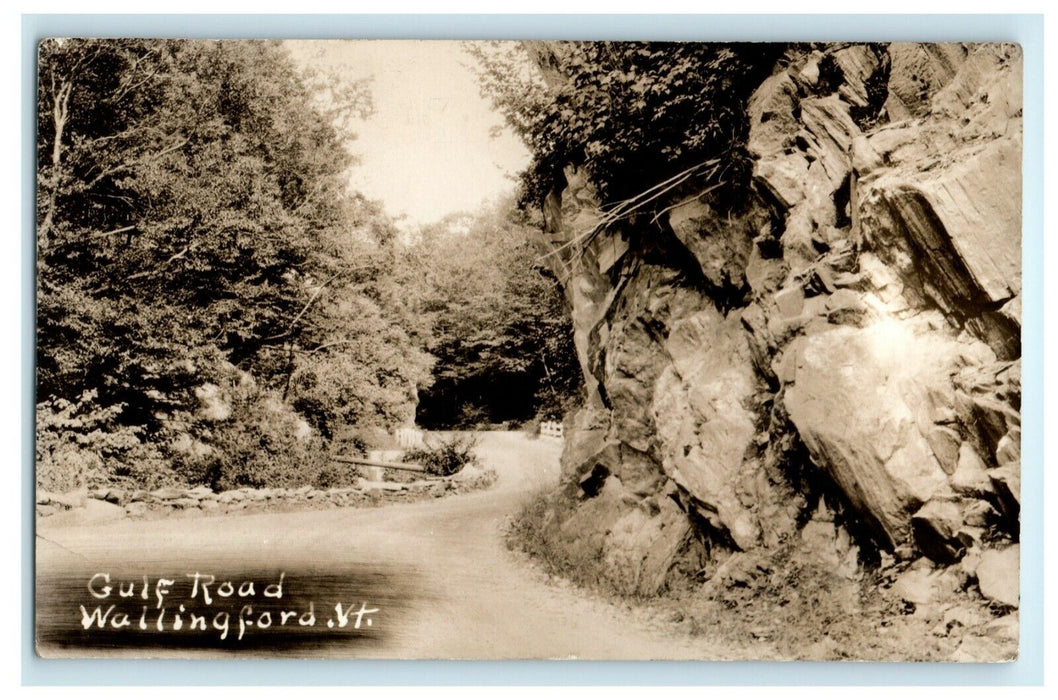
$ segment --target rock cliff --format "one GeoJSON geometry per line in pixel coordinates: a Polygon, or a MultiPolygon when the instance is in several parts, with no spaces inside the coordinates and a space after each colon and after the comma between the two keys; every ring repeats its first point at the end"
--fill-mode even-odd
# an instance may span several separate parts
{"type": "Polygon", "coordinates": [[[851,576],[884,560],[927,559],[933,568],[959,564],[983,595],[992,597],[994,568],[977,578],[976,563],[1017,549],[1020,489],[1021,53],[1013,45],[837,44],[793,47],[747,103],[753,185],[744,205],[722,207],[707,193],[681,192],[655,220],[626,220],[602,230],[584,246],[574,244],[602,220],[596,191],[585,173],[569,166],[563,187],[547,197],[541,243],[568,299],[589,400],[567,423],[562,495],[550,520],[567,547],[595,557],[604,578],[627,593],[651,595],[665,588],[675,575],[720,576],[733,556],[795,547],[851,576]]]}

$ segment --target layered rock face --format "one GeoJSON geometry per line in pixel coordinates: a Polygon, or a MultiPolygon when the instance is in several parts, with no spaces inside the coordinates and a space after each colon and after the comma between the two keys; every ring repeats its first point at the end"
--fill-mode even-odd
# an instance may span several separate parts
{"type": "Polygon", "coordinates": [[[924,557],[939,565],[972,563],[1017,546],[1020,490],[1021,54],[1016,46],[889,44],[797,48],[756,91],[748,104],[754,185],[747,205],[720,213],[709,197],[686,197],[648,232],[629,221],[601,232],[585,248],[569,244],[599,222],[598,200],[585,173],[568,167],[564,189],[548,197],[542,241],[570,303],[577,349],[590,393],[586,406],[567,421],[563,494],[556,526],[593,551],[607,577],[632,593],[656,594],[676,569],[711,576],[734,554],[796,545],[812,551],[850,573],[887,553],[901,559],[924,557]]]}

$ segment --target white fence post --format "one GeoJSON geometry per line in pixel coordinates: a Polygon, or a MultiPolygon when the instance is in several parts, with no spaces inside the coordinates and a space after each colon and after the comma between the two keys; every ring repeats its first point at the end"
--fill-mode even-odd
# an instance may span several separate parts
{"type": "Polygon", "coordinates": [[[562,439],[564,436],[562,423],[555,421],[542,421],[540,424],[540,432],[541,436],[562,439]]]}
{"type": "Polygon", "coordinates": [[[395,430],[395,439],[401,448],[406,449],[422,448],[424,445],[424,432],[413,428],[404,427],[406,428],[399,428],[395,430]]]}

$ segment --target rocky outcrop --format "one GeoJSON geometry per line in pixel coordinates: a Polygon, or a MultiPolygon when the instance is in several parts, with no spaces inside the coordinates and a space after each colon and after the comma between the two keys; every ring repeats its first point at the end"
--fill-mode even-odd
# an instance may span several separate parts
{"type": "MultiPolygon", "coordinates": [[[[570,302],[577,352],[589,386],[586,407],[567,421],[563,467],[567,508],[556,514],[555,526],[578,531],[598,552],[611,579],[634,579],[637,593],[664,589],[669,570],[693,551],[707,577],[734,554],[811,543],[836,565],[866,566],[879,555],[926,562],[930,571],[970,560],[1016,562],[1020,477],[1021,55],[1017,46],[888,44],[796,47],[753,95],[747,106],[753,175],[749,202],[736,207],[685,191],[649,235],[625,221],[586,237],[601,221],[598,201],[585,173],[567,167],[564,186],[548,196],[541,242],[570,302]]],[[[980,588],[1010,606],[1009,582],[994,582],[990,572],[980,588]]]]}

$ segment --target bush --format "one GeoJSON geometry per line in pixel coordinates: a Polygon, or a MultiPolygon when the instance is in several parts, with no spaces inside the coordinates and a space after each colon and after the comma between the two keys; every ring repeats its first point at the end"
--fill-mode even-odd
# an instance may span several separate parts
{"type": "Polygon", "coordinates": [[[275,391],[259,387],[250,375],[229,365],[215,384],[209,382],[195,391],[200,405],[186,431],[181,433],[171,443],[176,469],[188,483],[207,485],[216,490],[244,487],[291,487],[315,484],[319,474],[327,465],[327,450],[323,440],[275,391]]]}
{"type": "Polygon", "coordinates": [[[422,464],[428,473],[437,476],[449,476],[459,472],[467,465],[479,465],[474,449],[478,443],[473,435],[455,436],[447,440],[442,439],[438,445],[428,445],[423,448],[409,450],[405,456],[405,462],[422,464]]]}
{"type": "Polygon", "coordinates": [[[36,404],[36,480],[38,487],[48,491],[65,492],[79,488],[91,488],[121,481],[128,481],[149,487],[169,482],[172,478],[159,449],[143,439],[143,429],[137,426],[122,425],[120,421],[124,408],[121,404],[104,407],[99,405],[95,391],[87,391],[76,401],[55,398],[36,404]]]}
{"type": "Polygon", "coordinates": [[[346,464],[329,464],[322,467],[315,475],[313,485],[319,489],[339,488],[352,486],[362,475],[360,469],[355,466],[346,464]]]}

